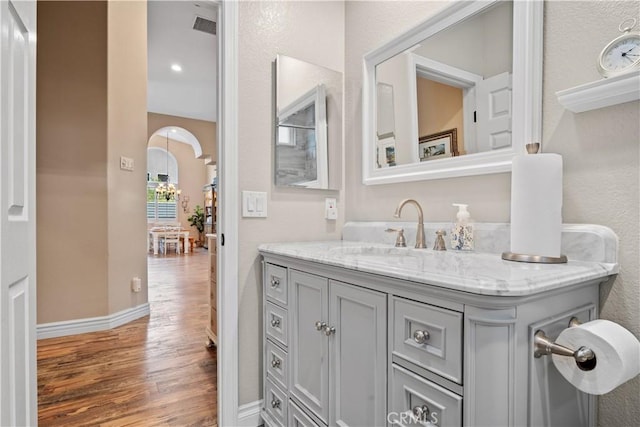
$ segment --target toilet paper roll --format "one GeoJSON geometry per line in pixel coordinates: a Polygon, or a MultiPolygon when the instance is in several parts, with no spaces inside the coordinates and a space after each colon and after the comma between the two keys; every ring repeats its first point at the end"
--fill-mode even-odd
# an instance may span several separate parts
{"type": "MultiPolygon", "coordinates": [[[[607,320],[599,319],[563,330],[557,338],[556,343],[574,350],[584,346],[592,349],[596,356],[595,365],[591,370],[583,370],[573,357],[552,355],[553,363],[564,378],[581,391],[591,394],[599,395],[607,393],[634,377],[640,373],[640,343],[633,334],[620,325],[607,320]]],[[[590,362],[581,365],[588,369],[590,362]]]]}
{"type": "Polygon", "coordinates": [[[521,155],[514,157],[512,168],[511,208],[511,252],[517,254],[557,257],[561,256],[562,208],[562,157],[557,154],[533,154],[521,155]]]}

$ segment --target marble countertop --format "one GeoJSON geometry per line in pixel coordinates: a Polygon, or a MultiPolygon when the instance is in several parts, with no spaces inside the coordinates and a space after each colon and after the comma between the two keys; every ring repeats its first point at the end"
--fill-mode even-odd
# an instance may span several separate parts
{"type": "Polygon", "coordinates": [[[609,276],[617,273],[618,269],[617,263],[569,260],[567,264],[536,264],[516,262],[502,260],[499,253],[436,251],[429,249],[395,248],[391,245],[378,243],[342,240],[337,241],[281,243],[261,244],[258,249],[261,253],[284,256],[359,271],[471,293],[484,295],[517,296],[529,295],[600,279],[604,281],[609,276]]]}

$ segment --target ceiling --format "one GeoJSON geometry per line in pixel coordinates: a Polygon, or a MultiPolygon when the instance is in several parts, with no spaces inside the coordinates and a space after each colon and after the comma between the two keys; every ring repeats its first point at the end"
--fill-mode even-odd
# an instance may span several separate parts
{"type": "Polygon", "coordinates": [[[148,1],[148,111],[152,112],[217,122],[217,78],[216,74],[217,58],[217,36],[192,29],[196,16],[217,22],[217,7],[210,1],[148,1]],[[183,68],[180,73],[171,69],[172,64],[178,64],[183,68]]]}

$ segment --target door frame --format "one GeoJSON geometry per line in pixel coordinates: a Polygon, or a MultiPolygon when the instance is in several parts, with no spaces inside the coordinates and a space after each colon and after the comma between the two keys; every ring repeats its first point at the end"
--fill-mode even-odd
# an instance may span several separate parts
{"type": "Polygon", "coordinates": [[[216,240],[218,257],[217,282],[218,320],[217,371],[218,414],[218,426],[238,426],[239,405],[238,382],[239,365],[238,354],[238,219],[239,212],[238,185],[238,3],[233,0],[217,0],[220,29],[218,47],[219,57],[217,146],[219,163],[218,168],[218,178],[220,202],[218,236],[216,240]]]}

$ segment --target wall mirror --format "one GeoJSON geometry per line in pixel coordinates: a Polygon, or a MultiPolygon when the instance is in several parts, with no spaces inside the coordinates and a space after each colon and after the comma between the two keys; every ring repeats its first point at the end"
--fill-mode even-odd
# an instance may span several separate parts
{"type": "Polygon", "coordinates": [[[275,130],[274,143],[274,181],[277,186],[320,189],[339,189],[340,148],[342,139],[342,73],[284,55],[278,55],[275,62],[275,109],[274,126],[275,130]]]}
{"type": "Polygon", "coordinates": [[[470,2],[455,2],[407,32],[364,56],[363,105],[363,182],[369,185],[504,172],[511,171],[512,156],[523,153],[525,144],[541,139],[542,56],[542,2],[502,1],[474,1],[470,2]]]}

